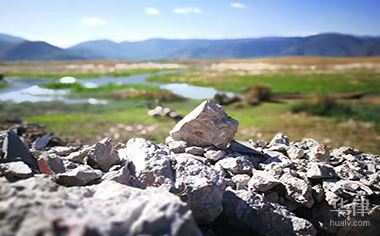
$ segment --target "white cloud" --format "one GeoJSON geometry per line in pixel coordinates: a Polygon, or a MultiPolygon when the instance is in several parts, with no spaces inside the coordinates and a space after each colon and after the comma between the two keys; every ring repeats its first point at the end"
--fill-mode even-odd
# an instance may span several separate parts
{"type": "Polygon", "coordinates": [[[95,28],[96,27],[100,27],[105,25],[108,23],[105,20],[99,17],[91,16],[85,16],[87,17],[82,17],[80,21],[80,24],[85,27],[91,27],[95,28]]]}
{"type": "Polygon", "coordinates": [[[176,8],[172,11],[176,14],[188,15],[191,14],[201,14],[204,12],[199,8],[176,8]]]}
{"type": "Polygon", "coordinates": [[[151,15],[155,16],[160,14],[160,10],[159,10],[155,8],[146,8],[145,10],[145,14],[150,15],[151,15]]]}
{"type": "Polygon", "coordinates": [[[246,7],[247,6],[243,4],[238,2],[232,2],[230,5],[231,8],[240,9],[245,9],[246,7]]]}

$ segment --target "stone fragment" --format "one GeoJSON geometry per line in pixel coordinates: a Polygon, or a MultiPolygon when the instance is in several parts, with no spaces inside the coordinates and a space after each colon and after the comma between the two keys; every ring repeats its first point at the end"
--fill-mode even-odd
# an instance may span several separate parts
{"type": "Polygon", "coordinates": [[[320,144],[312,147],[308,153],[310,160],[315,161],[326,162],[330,160],[330,153],[328,148],[326,145],[322,145],[320,144]]]}
{"type": "Polygon", "coordinates": [[[6,133],[6,136],[3,142],[3,146],[2,151],[3,149],[4,156],[2,159],[7,162],[17,161],[21,160],[22,161],[30,167],[30,169],[36,173],[38,173],[38,165],[37,161],[24,144],[18,136],[17,134],[10,130],[6,133]]]}
{"type": "Polygon", "coordinates": [[[318,184],[318,185],[313,186],[312,189],[312,193],[313,197],[317,202],[321,202],[324,198],[324,191],[321,185],[318,184]]]}
{"type": "Polygon", "coordinates": [[[251,161],[249,161],[246,157],[242,156],[238,157],[227,157],[217,162],[216,165],[217,165],[221,166],[224,170],[228,171],[233,174],[250,174],[252,170],[254,167],[251,161]]]}
{"type": "Polygon", "coordinates": [[[99,170],[94,169],[89,166],[85,165],[78,165],[76,168],[65,171],[67,172],[56,174],[53,179],[58,183],[64,186],[83,186],[91,183],[92,182],[101,178],[103,173],[99,170]]]}
{"type": "Polygon", "coordinates": [[[280,202],[279,201],[279,196],[277,192],[269,192],[265,194],[265,200],[269,202],[276,203],[280,202]]]}
{"type": "Polygon", "coordinates": [[[38,164],[40,172],[47,175],[51,175],[65,172],[65,167],[62,159],[57,156],[58,155],[52,154],[44,153],[40,155],[38,159],[38,164]]]}
{"type": "Polygon", "coordinates": [[[170,136],[175,140],[180,140],[185,141],[188,145],[201,147],[212,146],[222,149],[226,148],[234,136],[237,131],[238,123],[237,121],[231,118],[225,113],[223,108],[219,105],[206,100],[181,120],[176,125],[170,132],[170,136]]]}
{"type": "Polygon", "coordinates": [[[285,187],[287,191],[286,198],[295,202],[297,202],[303,205],[308,208],[310,208],[314,205],[314,200],[312,196],[312,189],[308,182],[302,179],[297,178],[288,173],[286,173],[281,176],[280,180],[285,187]]]}
{"type": "Polygon", "coordinates": [[[351,168],[350,167],[348,164],[344,163],[338,166],[334,167],[334,170],[337,176],[342,179],[355,180],[357,180],[361,178],[362,176],[360,173],[355,170],[351,168]]]}
{"type": "Polygon", "coordinates": [[[188,147],[185,150],[185,152],[191,154],[199,156],[203,156],[204,152],[204,149],[200,147],[192,146],[188,147]]]}
{"type": "Polygon", "coordinates": [[[130,187],[111,181],[107,181],[100,184],[86,187],[73,187],[67,188],[55,184],[48,179],[38,177],[20,181],[10,184],[0,178],[0,192],[3,200],[13,207],[10,208],[0,204],[0,213],[2,217],[0,223],[0,235],[76,235],[80,236],[91,235],[97,236],[116,235],[162,235],[185,236],[198,236],[202,235],[185,203],[181,202],[179,198],[161,188],[151,188],[144,190],[130,187]]]}
{"type": "Polygon", "coordinates": [[[235,152],[243,154],[251,155],[255,155],[260,156],[261,154],[260,152],[254,149],[253,145],[252,145],[248,142],[233,140],[230,142],[230,146],[228,148],[231,152],[235,152]]]}
{"type": "Polygon", "coordinates": [[[196,222],[201,225],[211,223],[219,216],[223,209],[222,204],[223,195],[225,187],[224,173],[223,170],[204,165],[204,164],[192,158],[188,158],[181,154],[177,154],[172,157],[176,160],[175,168],[176,178],[174,193],[180,196],[182,200],[188,203],[189,208],[192,210],[196,222]]]}
{"type": "Polygon", "coordinates": [[[269,144],[269,150],[276,151],[286,151],[289,147],[289,138],[285,135],[281,133],[280,133],[273,137],[273,138],[269,144]]]}
{"type": "Polygon", "coordinates": [[[64,157],[62,158],[64,159],[73,162],[83,164],[88,164],[88,156],[92,149],[92,147],[88,146],[84,146],[83,148],[77,151],[73,152],[68,155],[64,157]]]}
{"type": "Polygon", "coordinates": [[[222,150],[208,150],[208,151],[204,153],[204,155],[206,159],[211,161],[213,162],[217,162],[225,157],[226,153],[222,150]]]}
{"type": "Polygon", "coordinates": [[[326,192],[325,193],[325,199],[327,203],[331,206],[337,206],[337,202],[341,199],[339,196],[332,192],[328,191],[326,192]]]}
{"type": "Polygon", "coordinates": [[[245,235],[305,235],[313,236],[317,234],[316,230],[310,222],[304,219],[299,218],[282,206],[274,203],[266,202],[263,197],[253,192],[244,190],[236,191],[227,190],[224,195],[223,202],[223,206],[224,210],[220,218],[219,228],[225,225],[235,228],[227,228],[231,232],[245,232],[245,235]]]}
{"type": "Polygon", "coordinates": [[[309,167],[307,171],[306,176],[311,179],[334,178],[336,175],[334,169],[332,166],[325,164],[323,164],[312,162],[309,167]]]}
{"type": "Polygon", "coordinates": [[[47,147],[49,147],[61,145],[63,144],[62,140],[61,140],[53,135],[54,134],[50,133],[37,138],[33,143],[32,146],[35,150],[42,150],[46,148],[47,147]]]}
{"type": "Polygon", "coordinates": [[[50,148],[48,151],[48,153],[56,154],[58,156],[66,156],[73,152],[78,151],[80,147],[76,146],[57,146],[50,148]]]}
{"type": "Polygon", "coordinates": [[[249,175],[245,174],[237,174],[232,177],[231,180],[235,185],[236,186],[236,190],[245,189],[247,189],[248,185],[248,183],[251,177],[249,175]]]}
{"type": "Polygon", "coordinates": [[[175,153],[184,153],[187,146],[187,143],[183,141],[179,141],[175,140],[171,137],[170,136],[166,138],[166,143],[169,149],[170,150],[175,153]]]}
{"type": "Polygon", "coordinates": [[[305,153],[303,149],[293,146],[291,146],[287,151],[287,153],[289,157],[290,158],[294,160],[295,159],[300,159],[304,157],[305,153]]]}
{"type": "Polygon", "coordinates": [[[263,163],[263,164],[278,163],[282,163],[280,162],[286,163],[290,161],[288,157],[287,157],[282,153],[278,151],[266,150],[264,150],[265,158],[266,158],[264,162],[263,163]]]}
{"type": "Polygon", "coordinates": [[[353,156],[357,155],[362,154],[362,152],[356,149],[355,149],[348,147],[339,147],[341,148],[333,149],[331,152],[331,154],[332,156],[341,157],[345,155],[353,155],[353,156]]]}
{"type": "Polygon", "coordinates": [[[131,172],[129,165],[126,165],[121,168],[117,170],[107,172],[107,173],[102,176],[102,181],[114,181],[121,184],[133,187],[136,187],[141,188],[139,181],[137,179],[131,172]]]}
{"type": "Polygon", "coordinates": [[[252,176],[248,183],[248,189],[259,193],[266,192],[270,190],[281,183],[279,180],[275,179],[272,175],[267,172],[259,170],[253,170],[252,172],[252,176]]]}
{"type": "Polygon", "coordinates": [[[151,142],[141,138],[135,138],[129,140],[126,147],[119,150],[119,156],[123,159],[129,162],[134,170],[136,176],[139,181],[144,188],[148,186],[153,186],[166,185],[169,189],[174,183],[174,173],[169,158],[169,149],[161,147],[151,142]]]}
{"type": "Polygon", "coordinates": [[[97,167],[103,171],[108,171],[110,167],[114,165],[119,164],[121,160],[120,159],[117,150],[118,143],[115,141],[109,138],[105,138],[93,146],[88,154],[88,164],[94,167],[97,167]]]}
{"type": "Polygon", "coordinates": [[[24,179],[33,176],[33,173],[29,166],[25,164],[25,163],[21,161],[16,161],[18,162],[0,163],[0,176],[4,176],[10,179],[24,179]]]}

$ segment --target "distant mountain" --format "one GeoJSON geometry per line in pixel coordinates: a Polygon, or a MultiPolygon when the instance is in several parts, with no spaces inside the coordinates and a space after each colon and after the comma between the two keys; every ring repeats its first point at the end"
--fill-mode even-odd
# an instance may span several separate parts
{"type": "Polygon", "coordinates": [[[92,41],[89,41],[78,44],[66,50],[72,54],[77,55],[81,55],[82,57],[92,59],[92,58],[97,59],[121,59],[125,58],[125,53],[122,45],[112,41],[108,40],[96,40],[92,41]]]}
{"type": "Polygon", "coordinates": [[[136,42],[130,42],[126,41],[118,43],[108,40],[98,40],[83,42],[67,49],[62,49],[44,42],[33,42],[20,38],[8,35],[0,34],[0,60],[43,60],[56,59],[60,60],[83,59],[116,59],[145,60],[168,59],[211,59],[234,58],[269,57],[292,56],[371,56],[380,55],[380,37],[364,37],[332,33],[327,33],[304,37],[270,37],[249,39],[207,40],[209,39],[152,39],[136,42]]]}
{"type": "Polygon", "coordinates": [[[71,53],[66,50],[52,45],[42,41],[29,41],[19,37],[16,37],[4,34],[0,34],[0,60],[60,60],[87,59],[80,55],[75,53],[71,53]]]}
{"type": "Polygon", "coordinates": [[[20,43],[26,40],[22,38],[9,35],[0,33],[0,42],[16,43],[20,43]]]}

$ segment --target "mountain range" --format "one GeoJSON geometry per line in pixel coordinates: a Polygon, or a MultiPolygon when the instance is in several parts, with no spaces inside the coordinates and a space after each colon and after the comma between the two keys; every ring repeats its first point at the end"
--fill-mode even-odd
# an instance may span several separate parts
{"type": "Polygon", "coordinates": [[[347,56],[371,56],[380,55],[380,37],[368,37],[349,35],[334,33],[325,33],[304,37],[272,37],[237,39],[223,39],[219,40],[201,39],[152,39],[136,42],[130,42],[126,41],[118,43],[110,40],[96,40],[83,42],[66,49],[58,47],[42,41],[30,41],[22,38],[0,33],[0,60],[89,60],[101,59],[102,60],[115,59],[126,60],[192,59],[211,59],[234,58],[272,57],[291,56],[338,56],[342,57],[347,56]]]}

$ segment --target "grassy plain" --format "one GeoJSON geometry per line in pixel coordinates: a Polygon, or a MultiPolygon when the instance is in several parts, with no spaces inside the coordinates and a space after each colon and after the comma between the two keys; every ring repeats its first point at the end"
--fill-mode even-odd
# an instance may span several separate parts
{"type": "MultiPolygon", "coordinates": [[[[332,147],[343,146],[351,146],[367,152],[380,153],[380,97],[380,58],[295,58],[256,59],[213,61],[199,61],[175,62],[188,67],[187,72],[151,76],[150,81],[169,83],[188,83],[201,86],[211,86],[223,91],[231,91],[242,93],[249,88],[259,85],[269,86],[274,94],[297,94],[302,96],[296,99],[282,99],[278,101],[263,103],[257,106],[249,106],[239,107],[231,105],[225,107],[228,113],[240,123],[237,139],[269,139],[279,132],[286,133],[292,140],[299,140],[305,137],[311,137],[332,147]],[[332,105],[315,102],[315,97],[322,96],[331,97],[347,95],[354,93],[363,94],[357,99],[334,99],[332,105]],[[232,65],[239,64],[239,69],[227,69],[232,65]],[[270,68],[274,65],[279,67],[275,70],[270,68]]],[[[0,103],[0,118],[21,117],[29,121],[43,124],[58,135],[68,139],[79,139],[84,142],[92,143],[106,136],[117,138],[123,141],[138,136],[162,142],[173,125],[173,121],[163,118],[152,118],[147,115],[147,110],[157,104],[157,96],[142,96],[135,99],[123,95],[108,105],[66,105],[53,103],[33,104],[16,104],[0,103]]],[[[169,107],[184,116],[202,101],[198,100],[172,99],[161,101],[161,105],[169,107]]],[[[129,89],[155,91],[153,88],[141,86],[134,87],[111,87],[101,88],[95,93],[107,96],[129,89]]],[[[79,87],[73,87],[73,94],[88,96],[95,94],[79,87]]],[[[53,87],[59,85],[49,84],[53,87]]]]}

